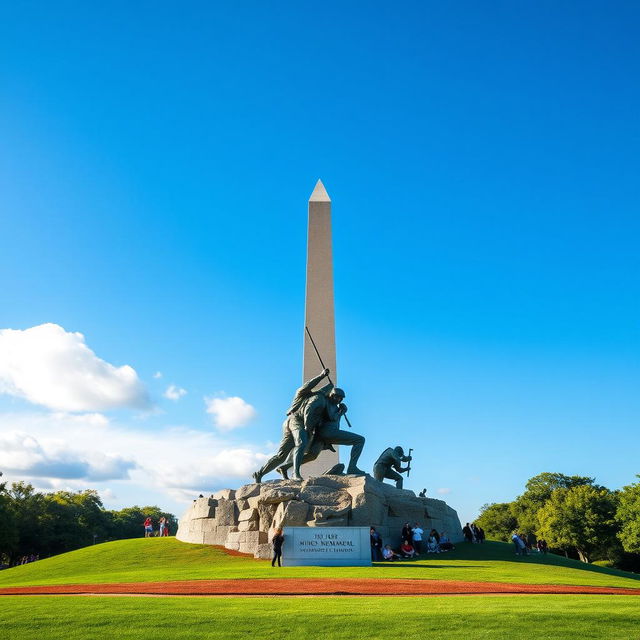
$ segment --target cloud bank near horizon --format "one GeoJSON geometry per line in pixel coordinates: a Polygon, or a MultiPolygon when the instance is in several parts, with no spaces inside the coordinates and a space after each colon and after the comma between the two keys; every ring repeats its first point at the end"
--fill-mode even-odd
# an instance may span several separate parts
{"type": "Polygon", "coordinates": [[[41,488],[86,488],[86,482],[125,481],[143,488],[159,491],[183,503],[201,492],[229,486],[241,479],[249,480],[253,471],[261,466],[267,458],[272,445],[266,442],[263,447],[244,444],[233,444],[211,433],[178,426],[151,430],[113,422],[98,414],[81,415],[39,412],[0,413],[0,466],[8,476],[29,481],[41,488]]]}

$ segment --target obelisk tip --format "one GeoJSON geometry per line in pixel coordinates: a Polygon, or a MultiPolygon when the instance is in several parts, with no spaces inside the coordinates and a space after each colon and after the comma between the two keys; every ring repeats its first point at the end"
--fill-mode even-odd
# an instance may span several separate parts
{"type": "Polygon", "coordinates": [[[321,180],[318,180],[312,193],[309,200],[310,202],[314,201],[319,202],[317,201],[331,202],[330,198],[321,180]]]}

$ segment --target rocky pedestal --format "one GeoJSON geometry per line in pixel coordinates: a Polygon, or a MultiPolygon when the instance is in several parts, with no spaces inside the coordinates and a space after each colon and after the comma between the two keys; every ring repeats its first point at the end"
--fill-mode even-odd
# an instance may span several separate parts
{"type": "Polygon", "coordinates": [[[269,558],[271,554],[268,533],[271,529],[290,526],[322,527],[375,526],[385,543],[400,544],[400,533],[404,522],[419,522],[427,535],[433,527],[441,533],[445,530],[454,543],[462,539],[461,525],[456,512],[443,501],[434,499],[417,497],[412,490],[398,490],[393,486],[376,481],[370,476],[343,476],[325,475],[301,480],[276,480],[246,485],[236,490],[225,489],[194,501],[181,518],[176,537],[183,542],[224,546],[229,549],[251,554],[258,558],[269,558]]]}

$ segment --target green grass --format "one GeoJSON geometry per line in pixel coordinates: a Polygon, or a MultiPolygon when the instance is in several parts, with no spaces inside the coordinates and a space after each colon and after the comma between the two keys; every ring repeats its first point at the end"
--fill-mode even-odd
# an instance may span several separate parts
{"type": "Polygon", "coordinates": [[[306,640],[320,638],[327,640],[372,640],[397,637],[406,640],[431,638],[461,640],[490,638],[494,640],[563,640],[567,639],[636,640],[640,637],[640,607],[635,596],[500,596],[361,598],[249,598],[49,597],[2,597],[0,611],[0,624],[3,640],[96,640],[189,639],[196,638],[306,640]]]}
{"type": "Polygon", "coordinates": [[[41,585],[83,583],[139,582],[196,579],[293,577],[331,577],[404,578],[577,585],[612,586],[640,588],[640,576],[565,559],[554,555],[519,558],[514,555],[511,545],[495,542],[478,545],[459,544],[454,552],[427,556],[419,561],[380,563],[371,567],[296,567],[272,569],[269,562],[256,560],[250,557],[232,557],[213,547],[181,543],[174,538],[151,538],[116,541],[93,546],[0,572],[0,586],[41,585]]]}

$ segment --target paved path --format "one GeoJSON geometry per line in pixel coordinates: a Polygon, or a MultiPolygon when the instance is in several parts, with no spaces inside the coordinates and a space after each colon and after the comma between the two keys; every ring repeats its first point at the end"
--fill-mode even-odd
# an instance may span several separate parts
{"type": "Polygon", "coordinates": [[[640,595],[640,588],[627,588],[563,585],[544,585],[486,582],[475,582],[403,579],[234,579],[102,584],[83,584],[13,587],[0,588],[0,595],[174,595],[194,596],[199,595],[221,596],[248,595],[257,596],[344,595],[406,596],[503,594],[573,594],[640,595]]]}

